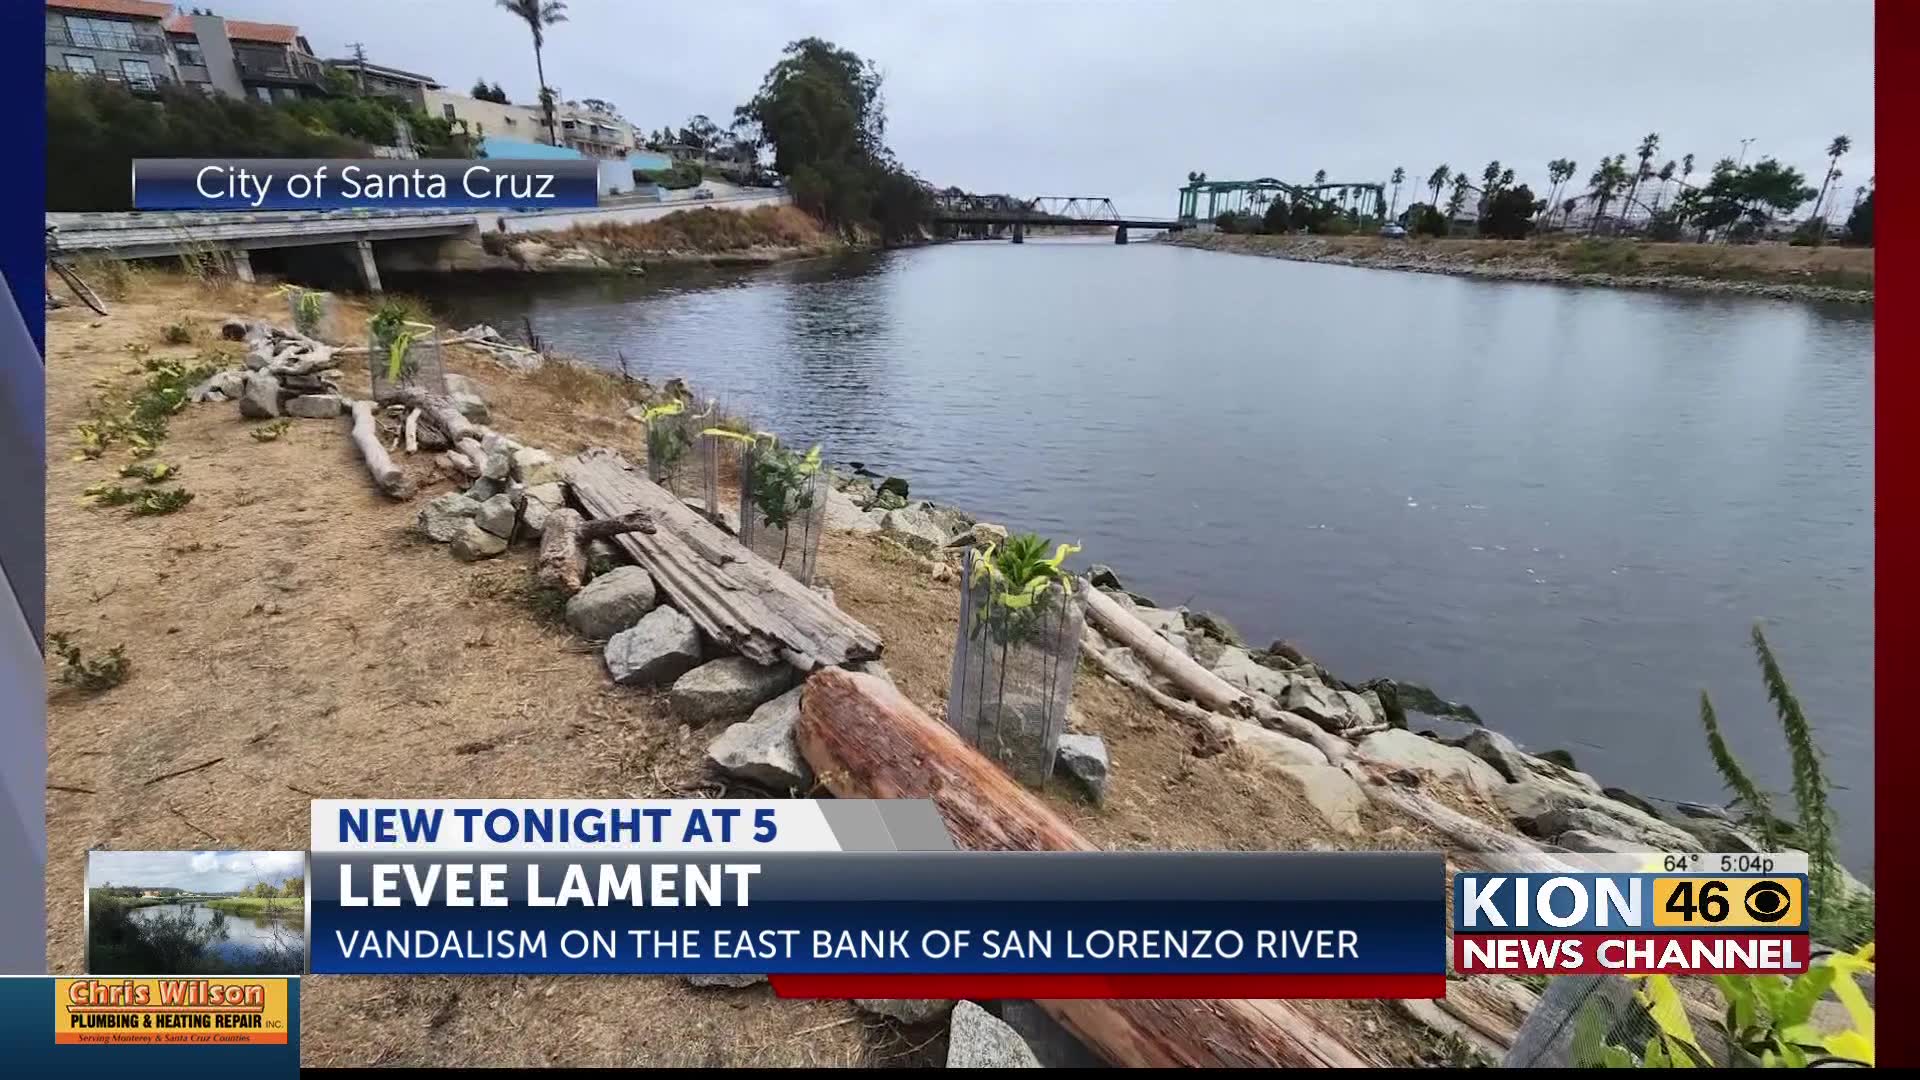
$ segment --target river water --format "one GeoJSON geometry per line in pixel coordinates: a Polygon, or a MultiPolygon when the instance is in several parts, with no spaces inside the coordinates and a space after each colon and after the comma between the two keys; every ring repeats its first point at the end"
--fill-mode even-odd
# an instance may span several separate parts
{"type": "MultiPolygon", "coordinates": [[[[226,938],[209,946],[224,960],[241,963],[262,949],[297,955],[304,952],[304,913],[295,911],[271,918],[245,916],[225,912],[226,938]]],[[[197,926],[204,926],[211,922],[216,912],[202,903],[154,905],[134,909],[130,915],[136,920],[148,920],[164,915],[172,919],[183,908],[191,912],[197,926]]]]}
{"type": "Polygon", "coordinates": [[[914,494],[1086,547],[1077,561],[1110,563],[1135,592],[1224,614],[1256,645],[1285,636],[1349,681],[1384,675],[1426,683],[1533,749],[1566,748],[1597,778],[1655,798],[1721,799],[1697,720],[1699,691],[1709,689],[1731,744],[1766,785],[1786,791],[1786,758],[1747,638],[1760,619],[1827,752],[1849,865],[1871,873],[1872,311],[1720,296],[1497,282],[1232,256],[1153,244],[1069,240],[951,245],[753,271],[607,280],[457,278],[410,282],[454,320],[519,331],[524,316],[554,348],[661,378],[678,374],[792,441],[823,441],[831,458],[910,478],[914,494]]]}

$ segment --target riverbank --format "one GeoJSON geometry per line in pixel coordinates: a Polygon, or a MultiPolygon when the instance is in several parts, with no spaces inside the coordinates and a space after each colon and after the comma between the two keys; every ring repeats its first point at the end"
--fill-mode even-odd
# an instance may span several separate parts
{"type": "Polygon", "coordinates": [[[259,917],[271,914],[278,915],[304,915],[304,899],[299,897],[248,897],[216,898],[203,901],[204,907],[229,914],[250,917],[259,917]]]}
{"type": "Polygon", "coordinates": [[[1300,261],[1513,281],[1726,293],[1784,299],[1866,304],[1873,303],[1873,250],[1869,248],[1675,244],[1629,240],[1546,238],[1522,241],[1479,239],[1292,236],[1186,232],[1168,235],[1164,241],[1181,247],[1300,261]]]}
{"type": "Polygon", "coordinates": [[[654,220],[638,223],[576,226],[562,231],[485,235],[481,243],[487,254],[511,260],[511,267],[530,272],[588,272],[643,273],[650,269],[687,266],[748,267],[839,254],[860,248],[823,228],[811,215],[789,205],[740,211],[708,207],[678,211],[654,220]]]}

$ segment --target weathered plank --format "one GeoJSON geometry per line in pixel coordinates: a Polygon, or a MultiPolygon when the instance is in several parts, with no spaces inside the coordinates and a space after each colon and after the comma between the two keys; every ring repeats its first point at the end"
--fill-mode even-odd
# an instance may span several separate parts
{"type": "MultiPolygon", "coordinates": [[[[1067,823],[965,742],[952,729],[925,714],[889,683],[875,676],[831,669],[818,672],[808,680],[795,733],[800,751],[829,790],[840,797],[929,799],[935,804],[957,846],[971,850],[1095,850],[1067,823]]],[[[1124,1066],[1360,1067],[1371,1063],[1307,1014],[1280,1000],[1045,1000],[1037,1003],[1107,1060],[1124,1066]]]]}
{"type": "Polygon", "coordinates": [[[652,575],[657,585],[709,638],[761,664],[787,663],[804,672],[879,657],[883,646],[879,635],[739,543],[734,537],[689,508],[614,451],[596,447],[569,460],[563,468],[582,509],[595,518],[613,518],[644,509],[657,527],[653,533],[630,532],[612,538],[652,575]]]}

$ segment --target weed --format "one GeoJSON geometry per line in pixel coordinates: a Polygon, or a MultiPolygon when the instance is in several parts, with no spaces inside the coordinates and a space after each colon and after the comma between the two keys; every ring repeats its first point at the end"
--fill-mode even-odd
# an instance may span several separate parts
{"type": "Polygon", "coordinates": [[[194,340],[195,330],[192,320],[184,319],[162,327],[162,339],[165,344],[174,345],[190,344],[194,340]]]}
{"type": "Polygon", "coordinates": [[[170,514],[184,508],[194,500],[193,493],[181,488],[164,490],[148,490],[141,493],[131,506],[131,513],[140,516],[153,516],[170,514]]]}
{"type": "Polygon", "coordinates": [[[249,434],[255,441],[263,443],[275,441],[283,436],[291,428],[291,420],[283,419],[252,429],[249,434]]]}
{"type": "Polygon", "coordinates": [[[124,505],[133,502],[139,497],[137,492],[126,489],[119,485],[97,484],[86,489],[83,494],[97,505],[108,506],[124,505]]]}
{"type": "Polygon", "coordinates": [[[120,476],[133,479],[139,479],[149,484],[158,483],[178,477],[179,470],[176,466],[157,462],[147,462],[126,465],[120,471],[120,476]]]}
{"type": "Polygon", "coordinates": [[[88,691],[100,691],[112,688],[123,682],[130,668],[124,645],[116,645],[109,649],[104,658],[85,659],[79,646],[73,643],[70,635],[64,632],[56,632],[47,634],[47,642],[64,661],[60,676],[62,683],[88,691]]]}

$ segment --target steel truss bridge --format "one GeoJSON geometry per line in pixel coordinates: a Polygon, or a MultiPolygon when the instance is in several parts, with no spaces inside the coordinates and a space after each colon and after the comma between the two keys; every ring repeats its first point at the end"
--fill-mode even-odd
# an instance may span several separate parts
{"type": "Polygon", "coordinates": [[[1129,229],[1178,231],[1184,226],[1177,220],[1120,214],[1110,198],[1102,196],[1040,196],[1021,198],[1002,194],[980,195],[949,189],[933,192],[935,227],[958,237],[977,239],[1009,236],[1014,244],[1023,242],[1027,229],[1051,227],[1077,228],[1113,227],[1116,243],[1127,244],[1129,229]]]}
{"type": "Polygon", "coordinates": [[[1300,202],[1360,218],[1380,217],[1386,208],[1385,185],[1378,182],[1327,182],[1292,184],[1270,177],[1248,180],[1209,180],[1203,172],[1189,175],[1189,183],[1179,191],[1179,222],[1188,227],[1213,220],[1223,213],[1263,213],[1276,202],[1300,202]]]}

